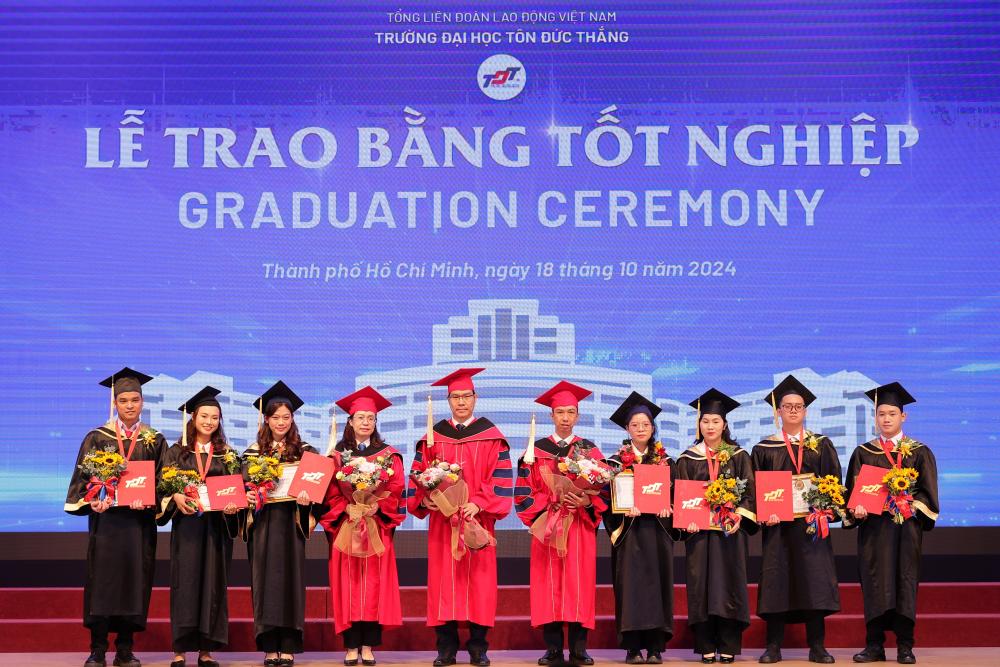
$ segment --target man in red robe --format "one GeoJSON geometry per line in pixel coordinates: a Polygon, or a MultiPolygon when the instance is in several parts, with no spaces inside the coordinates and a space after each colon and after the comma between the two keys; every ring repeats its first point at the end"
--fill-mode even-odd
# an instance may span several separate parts
{"type": "Polygon", "coordinates": [[[606,505],[596,493],[589,493],[572,485],[559,468],[559,458],[579,455],[599,461],[604,457],[592,441],[579,438],[572,432],[579,419],[578,403],[593,392],[563,380],[535,401],[550,408],[556,434],[534,442],[519,462],[514,496],[518,515],[531,531],[530,588],[531,625],[542,628],[547,651],[538,661],[538,665],[563,664],[563,622],[568,625],[569,662],[579,665],[594,665],[586,650],[588,630],[595,626],[596,566],[596,532],[606,505]]]}
{"type": "Polygon", "coordinates": [[[477,397],[471,377],[485,369],[460,369],[437,381],[431,386],[447,386],[452,419],[438,421],[433,427],[433,432],[418,442],[411,472],[408,511],[418,518],[429,516],[428,547],[427,624],[436,629],[438,654],[433,664],[438,667],[455,664],[459,647],[458,621],[469,622],[470,636],[467,644],[471,665],[489,666],[487,632],[494,624],[497,601],[497,567],[495,546],[488,544],[478,549],[467,548],[464,538],[468,524],[475,521],[493,537],[495,523],[511,511],[513,476],[507,442],[500,430],[487,419],[473,416],[477,397]],[[413,479],[436,461],[460,465],[462,478],[468,489],[468,500],[450,517],[444,515],[428,491],[413,479]]]}

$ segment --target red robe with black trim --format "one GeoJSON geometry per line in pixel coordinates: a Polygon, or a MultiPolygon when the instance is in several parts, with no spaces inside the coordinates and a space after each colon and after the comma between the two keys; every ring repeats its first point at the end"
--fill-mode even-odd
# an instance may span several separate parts
{"type": "MultiPolygon", "coordinates": [[[[497,601],[497,567],[495,547],[489,546],[477,551],[468,550],[460,560],[453,559],[451,548],[451,522],[439,512],[429,510],[421,504],[427,493],[411,479],[407,502],[409,512],[420,519],[429,515],[428,543],[427,626],[438,626],[450,621],[470,621],[480,625],[494,626],[497,601]]],[[[469,489],[469,501],[481,509],[475,518],[492,536],[495,523],[511,511],[513,474],[507,441],[498,428],[485,418],[477,418],[461,432],[447,419],[434,424],[435,444],[429,448],[425,439],[418,441],[410,473],[421,473],[428,464],[436,460],[460,464],[463,477],[469,489]]]]}
{"type": "MultiPolygon", "coordinates": [[[[388,491],[389,495],[378,502],[379,508],[373,517],[385,550],[382,554],[360,558],[343,553],[333,545],[342,524],[347,518],[347,506],[353,502],[349,484],[338,483],[334,478],[328,489],[325,501],[328,510],[319,521],[330,539],[329,576],[335,632],[342,633],[356,621],[373,621],[385,626],[402,626],[399,583],[393,540],[394,529],[405,519],[405,472],[401,453],[389,446],[370,447],[361,454],[355,454],[353,461],[362,458],[373,461],[380,456],[391,458],[393,474],[380,491],[388,491]]],[[[335,473],[343,467],[343,452],[336,449],[331,456],[335,462],[335,473]]]]}
{"type": "MultiPolygon", "coordinates": [[[[530,556],[530,603],[531,625],[536,627],[551,622],[577,622],[590,629],[595,627],[596,569],[596,532],[606,505],[599,495],[591,495],[592,506],[570,510],[574,520],[569,525],[565,556],[560,556],[556,548],[532,536],[530,556]]],[[[550,437],[535,442],[535,462],[530,465],[519,459],[514,496],[518,516],[529,528],[537,521],[548,521],[550,514],[556,512],[558,507],[556,499],[541,473],[542,467],[561,475],[556,469],[558,458],[574,451],[580,451],[598,460],[604,459],[600,451],[591,441],[574,437],[569,445],[561,450],[550,437]]]]}

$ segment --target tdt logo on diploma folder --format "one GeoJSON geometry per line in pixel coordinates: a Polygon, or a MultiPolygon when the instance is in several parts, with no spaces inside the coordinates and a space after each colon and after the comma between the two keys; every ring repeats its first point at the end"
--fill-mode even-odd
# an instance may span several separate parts
{"type": "Polygon", "coordinates": [[[888,489],[882,481],[887,470],[880,467],[865,464],[861,467],[848,502],[848,508],[853,509],[860,505],[864,507],[869,514],[880,515],[883,511],[888,494],[888,489]]]}
{"type": "Polygon", "coordinates": [[[144,506],[149,507],[156,505],[155,492],[156,483],[155,466],[154,461],[129,461],[127,469],[121,475],[117,489],[116,499],[118,506],[125,507],[130,505],[136,500],[140,500],[144,506]]]}
{"type": "Polygon", "coordinates": [[[794,521],[794,516],[792,490],[792,471],[757,471],[755,475],[757,515],[762,521],[767,521],[772,514],[778,515],[779,521],[794,521]]]}
{"type": "Polygon", "coordinates": [[[711,511],[705,498],[706,482],[697,480],[683,480],[677,479],[674,484],[674,501],[673,522],[675,527],[685,529],[693,522],[701,530],[716,528],[711,522],[711,511]]]}
{"type": "Polygon", "coordinates": [[[304,490],[307,494],[310,501],[315,503],[324,501],[326,492],[334,473],[334,462],[331,458],[310,452],[304,452],[299,465],[297,475],[290,485],[288,495],[295,498],[304,490]]]}
{"type": "Polygon", "coordinates": [[[634,505],[642,514],[657,514],[661,511],[669,508],[671,500],[670,488],[670,467],[665,465],[650,465],[640,464],[634,466],[634,505]]]}
{"type": "Polygon", "coordinates": [[[215,511],[222,510],[231,503],[240,508],[246,508],[248,503],[243,479],[241,475],[236,475],[213,476],[207,477],[205,481],[209,505],[208,510],[215,511]]]}

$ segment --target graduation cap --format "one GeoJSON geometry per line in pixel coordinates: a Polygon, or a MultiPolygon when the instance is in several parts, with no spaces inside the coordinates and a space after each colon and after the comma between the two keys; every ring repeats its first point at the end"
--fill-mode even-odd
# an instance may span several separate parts
{"type": "Polygon", "coordinates": [[[561,381],[535,399],[535,402],[553,409],[560,407],[577,407],[580,401],[590,396],[593,392],[577,385],[566,381],[561,381]]]}
{"type": "Polygon", "coordinates": [[[449,394],[455,391],[461,391],[466,390],[471,391],[475,391],[471,377],[485,370],[485,368],[461,368],[432,383],[431,386],[447,386],[449,394]]]}
{"type": "Polygon", "coordinates": [[[210,386],[206,386],[185,401],[178,409],[178,411],[193,415],[200,406],[209,405],[222,408],[219,402],[216,398],[222,391],[210,386]]]}
{"type": "Polygon", "coordinates": [[[610,417],[610,420],[622,428],[627,430],[629,422],[634,415],[638,413],[646,414],[652,422],[655,418],[662,410],[661,408],[637,392],[633,391],[610,417]]]}
{"type": "Polygon", "coordinates": [[[304,401],[295,394],[284,382],[279,380],[254,401],[253,405],[261,412],[265,411],[274,403],[281,403],[287,405],[292,413],[304,405],[304,401]]]}
{"type": "Polygon", "coordinates": [[[889,405],[897,407],[902,411],[906,405],[916,402],[916,399],[898,382],[892,383],[880,386],[865,392],[865,395],[875,403],[876,408],[881,405],[889,405]]]}
{"type": "Polygon", "coordinates": [[[725,394],[717,390],[713,387],[688,404],[697,410],[696,423],[696,439],[701,439],[700,428],[700,419],[703,414],[714,414],[719,415],[725,418],[728,413],[742,404],[725,394]]]}
{"type": "Polygon", "coordinates": [[[352,415],[359,411],[363,411],[377,413],[393,404],[376,390],[370,386],[367,386],[336,401],[336,405],[340,407],[348,414],[352,415]]]}
{"type": "Polygon", "coordinates": [[[771,390],[765,398],[772,406],[774,415],[775,427],[779,428],[778,417],[778,407],[785,396],[791,394],[799,396],[803,399],[803,403],[807,407],[816,400],[816,396],[796,378],[792,375],[788,375],[771,390]]]}
{"type": "Polygon", "coordinates": [[[152,377],[134,370],[128,367],[125,367],[101,381],[100,385],[111,389],[109,416],[109,421],[114,418],[115,404],[115,398],[118,394],[126,392],[137,392],[141,394],[141,386],[154,379],[152,377]]]}

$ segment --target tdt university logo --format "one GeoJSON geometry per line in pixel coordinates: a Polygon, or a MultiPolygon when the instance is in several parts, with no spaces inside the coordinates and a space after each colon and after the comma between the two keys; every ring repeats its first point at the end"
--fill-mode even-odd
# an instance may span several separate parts
{"type": "Polygon", "coordinates": [[[486,59],[479,67],[477,81],[480,89],[489,97],[496,100],[509,100],[516,96],[524,89],[526,81],[526,74],[523,64],[517,59],[512,56],[504,54],[497,54],[486,59]]]}

